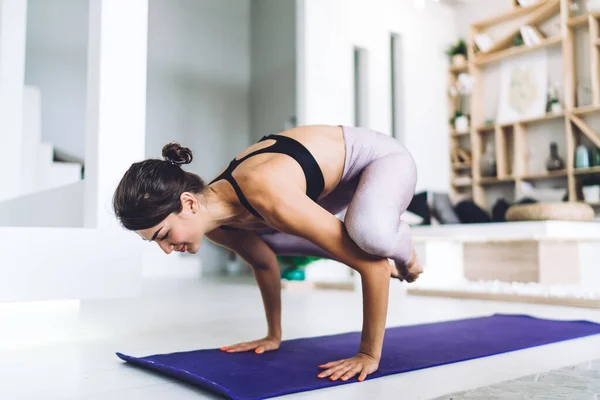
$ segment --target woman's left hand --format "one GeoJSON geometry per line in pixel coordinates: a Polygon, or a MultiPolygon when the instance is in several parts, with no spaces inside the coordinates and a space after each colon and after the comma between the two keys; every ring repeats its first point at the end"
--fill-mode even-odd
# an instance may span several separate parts
{"type": "Polygon", "coordinates": [[[379,364],[379,360],[364,353],[358,353],[357,355],[351,358],[327,363],[328,364],[319,365],[319,368],[326,369],[317,376],[320,378],[331,376],[330,379],[334,381],[341,378],[343,382],[359,374],[358,379],[359,381],[363,381],[368,375],[378,370],[379,364]]]}

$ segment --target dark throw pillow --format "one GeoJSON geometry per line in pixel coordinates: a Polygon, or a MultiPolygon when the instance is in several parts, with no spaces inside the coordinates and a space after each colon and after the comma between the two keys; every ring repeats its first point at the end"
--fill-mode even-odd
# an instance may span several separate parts
{"type": "Polygon", "coordinates": [[[462,224],[463,223],[487,223],[491,222],[490,216],[487,213],[471,200],[466,200],[458,203],[455,208],[455,211],[462,224]]]}
{"type": "Polygon", "coordinates": [[[421,192],[415,194],[412,199],[407,209],[410,212],[419,216],[424,219],[422,225],[431,225],[431,215],[427,199],[427,192],[421,192]]]}

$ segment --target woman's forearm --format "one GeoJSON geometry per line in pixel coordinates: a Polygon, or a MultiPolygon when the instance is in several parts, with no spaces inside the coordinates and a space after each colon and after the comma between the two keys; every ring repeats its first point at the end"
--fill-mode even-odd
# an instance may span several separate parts
{"type": "Polygon", "coordinates": [[[366,354],[378,360],[381,358],[383,342],[385,331],[388,305],[389,285],[390,278],[387,264],[387,260],[373,262],[372,268],[361,273],[362,283],[363,307],[363,324],[361,340],[359,352],[366,354]]]}
{"type": "Polygon", "coordinates": [[[276,263],[275,265],[260,267],[253,267],[253,272],[261,293],[264,305],[268,327],[268,336],[274,338],[281,340],[282,333],[281,324],[281,280],[279,267],[276,263]]]}
{"type": "Polygon", "coordinates": [[[265,220],[276,230],[303,238],[310,241],[327,252],[336,260],[347,265],[358,272],[362,276],[363,296],[363,331],[361,341],[360,350],[375,358],[380,358],[386,321],[390,277],[389,264],[386,258],[369,254],[357,245],[350,236],[343,222],[305,196],[290,196],[279,199],[277,207],[264,209],[265,220]]]}

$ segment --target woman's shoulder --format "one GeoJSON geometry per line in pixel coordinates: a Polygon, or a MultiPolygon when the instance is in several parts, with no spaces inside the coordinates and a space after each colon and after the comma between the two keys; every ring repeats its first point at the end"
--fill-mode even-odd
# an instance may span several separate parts
{"type": "Polygon", "coordinates": [[[238,182],[247,200],[260,215],[272,214],[281,204],[285,203],[287,196],[294,195],[295,190],[295,186],[281,175],[277,174],[269,170],[260,171],[254,170],[250,173],[246,173],[241,176],[238,182]]]}

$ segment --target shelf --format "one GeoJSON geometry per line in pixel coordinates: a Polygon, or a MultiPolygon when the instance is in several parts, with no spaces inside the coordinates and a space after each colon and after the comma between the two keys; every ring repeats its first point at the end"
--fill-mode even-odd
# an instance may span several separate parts
{"type": "Polygon", "coordinates": [[[476,131],[481,133],[484,132],[490,131],[494,131],[496,127],[496,125],[482,125],[478,127],[477,126],[476,131]]]}
{"type": "Polygon", "coordinates": [[[565,169],[562,170],[552,171],[544,173],[536,174],[525,175],[519,178],[522,180],[536,180],[549,179],[561,177],[565,177],[568,175],[568,171],[565,169]]]}
{"type": "Polygon", "coordinates": [[[519,7],[515,8],[508,12],[474,23],[473,26],[481,29],[497,24],[508,21],[526,15],[534,10],[538,8],[546,2],[544,1],[539,1],[539,2],[530,6],[523,7],[519,7]]]}
{"type": "Polygon", "coordinates": [[[470,134],[470,132],[457,132],[454,130],[452,130],[451,133],[451,137],[453,137],[455,138],[469,136],[470,134]]]}
{"type": "Polygon", "coordinates": [[[488,177],[483,177],[478,180],[477,183],[481,185],[488,185],[506,183],[510,183],[515,181],[515,177],[509,176],[504,178],[488,177]]]}
{"type": "Polygon", "coordinates": [[[467,72],[468,70],[468,64],[463,65],[465,66],[453,66],[449,68],[449,72],[452,73],[460,73],[467,72]]]}
{"type": "Polygon", "coordinates": [[[472,182],[452,182],[452,186],[456,188],[463,187],[470,187],[472,184],[472,182]]]}
{"type": "MultiPolygon", "coordinates": [[[[565,169],[562,170],[554,171],[544,173],[524,175],[519,177],[509,176],[504,178],[488,177],[484,177],[480,178],[477,182],[482,185],[503,183],[516,181],[516,179],[521,180],[537,180],[550,179],[564,177],[568,176],[568,171],[565,169]]],[[[574,169],[574,175],[600,174],[600,166],[596,167],[581,169],[574,169]]]]}
{"type": "Polygon", "coordinates": [[[471,169],[471,165],[460,163],[454,162],[456,163],[452,163],[452,168],[455,170],[469,170],[471,169]]]}
{"type": "Polygon", "coordinates": [[[560,112],[562,113],[554,114],[550,113],[540,117],[537,117],[526,119],[519,121],[511,123],[500,125],[503,127],[510,126],[518,124],[530,124],[538,122],[548,121],[557,119],[564,118],[565,115],[564,112],[560,112]]]}
{"type": "Polygon", "coordinates": [[[572,114],[577,115],[583,115],[598,112],[600,112],[600,106],[592,105],[587,105],[589,106],[584,106],[578,107],[573,109],[572,114]]]}
{"type": "Polygon", "coordinates": [[[475,65],[481,66],[495,62],[506,58],[531,52],[544,48],[562,44],[562,36],[556,36],[542,40],[540,44],[533,46],[529,46],[523,45],[487,54],[481,55],[475,59],[475,65]]]}
{"type": "Polygon", "coordinates": [[[570,27],[575,27],[588,24],[588,20],[590,15],[594,18],[598,18],[600,17],[600,13],[596,12],[594,13],[588,13],[580,16],[569,18],[567,25],[570,27]]]}
{"type": "Polygon", "coordinates": [[[550,114],[550,113],[540,117],[536,117],[508,123],[492,125],[483,125],[477,128],[477,132],[482,132],[494,130],[497,127],[503,128],[520,124],[531,124],[539,122],[548,121],[562,118],[566,115],[562,112],[558,114],[550,114]]]}
{"type": "Polygon", "coordinates": [[[575,168],[574,171],[574,175],[583,175],[596,174],[600,174],[600,166],[595,166],[597,167],[583,168],[575,168]]]}
{"type": "MultiPolygon", "coordinates": [[[[521,21],[521,25],[528,25],[535,26],[544,22],[555,14],[560,12],[562,0],[548,0],[541,3],[539,7],[530,13],[521,21]]],[[[503,51],[513,45],[514,37],[520,33],[520,28],[516,27],[499,38],[497,38],[488,50],[489,54],[503,53],[503,51]]],[[[475,27],[473,28],[476,32],[481,30],[479,28],[475,27]]]]}

